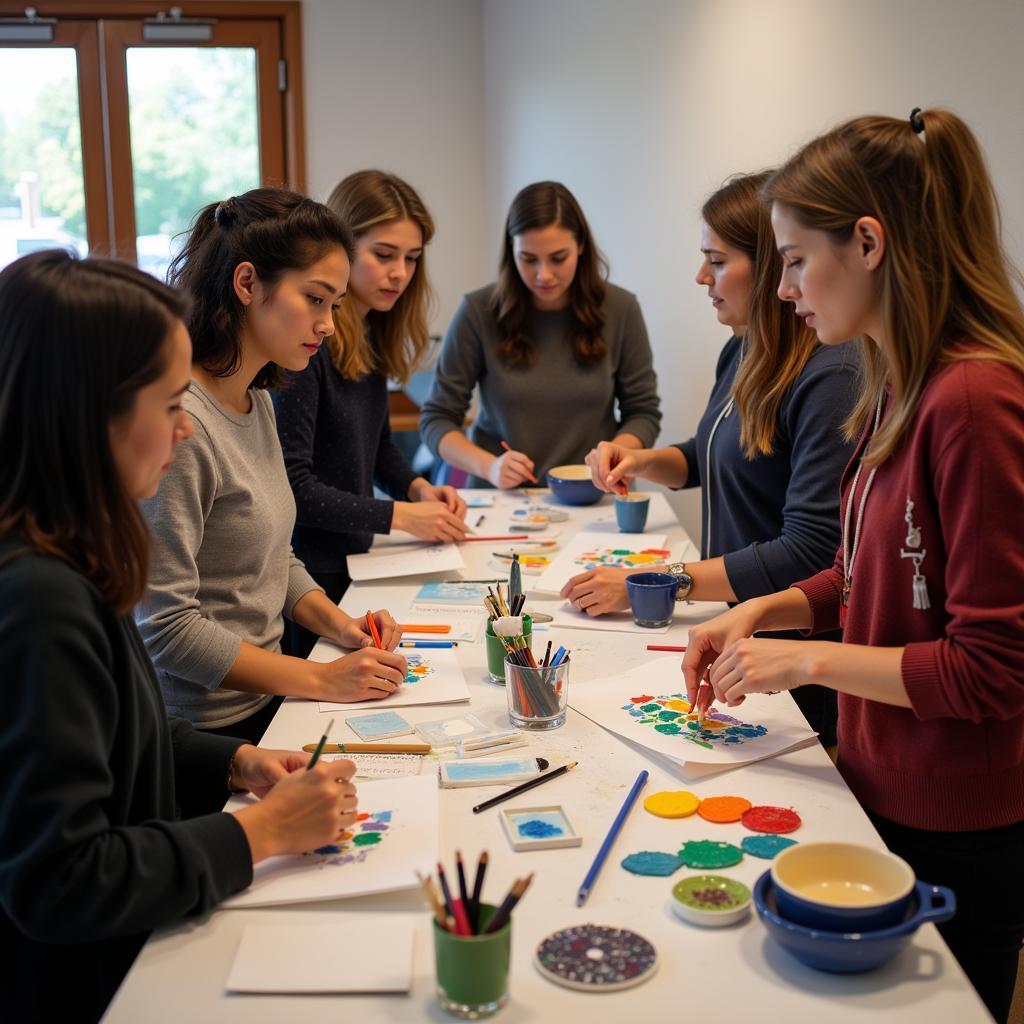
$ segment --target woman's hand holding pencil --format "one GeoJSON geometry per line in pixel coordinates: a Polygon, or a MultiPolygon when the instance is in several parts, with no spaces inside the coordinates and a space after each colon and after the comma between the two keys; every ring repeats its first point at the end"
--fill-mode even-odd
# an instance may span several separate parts
{"type": "Polygon", "coordinates": [[[508,443],[503,441],[502,446],[505,450],[503,455],[495,457],[490,466],[487,473],[488,480],[494,487],[502,489],[509,489],[517,487],[525,482],[538,483],[534,474],[535,464],[528,456],[511,448],[508,443]]]}

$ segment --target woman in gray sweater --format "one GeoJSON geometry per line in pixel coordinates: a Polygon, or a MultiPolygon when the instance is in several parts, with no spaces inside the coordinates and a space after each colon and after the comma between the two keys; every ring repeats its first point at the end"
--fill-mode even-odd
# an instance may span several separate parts
{"type": "Polygon", "coordinates": [[[513,199],[507,219],[498,281],[465,296],[448,329],[441,350],[434,386],[421,414],[420,432],[427,446],[450,465],[470,473],[469,486],[515,487],[542,476],[555,465],[582,463],[588,451],[603,440],[628,449],[648,448],[658,436],[661,418],[652,354],[636,296],[606,282],[607,264],[595,245],[580,205],[565,186],[551,181],[528,185],[513,199]],[[474,388],[479,386],[480,407],[469,439],[462,430],[474,388]]]}

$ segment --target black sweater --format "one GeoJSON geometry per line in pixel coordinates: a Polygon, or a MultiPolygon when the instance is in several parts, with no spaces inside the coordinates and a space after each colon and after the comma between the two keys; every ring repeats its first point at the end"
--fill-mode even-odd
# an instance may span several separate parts
{"type": "Polygon", "coordinates": [[[374,534],[388,534],[392,528],[393,502],[372,497],[374,483],[396,500],[407,500],[408,488],[417,475],[391,437],[386,378],[377,371],[358,381],[345,380],[333,366],[329,352],[322,348],[274,397],[280,442],[297,509],[292,548],[311,573],[346,573],[346,554],[368,551],[374,534]]]}
{"type": "Polygon", "coordinates": [[[219,812],[181,821],[205,789],[205,801],[226,799],[228,762],[240,741],[204,735],[180,718],[169,722],[149,659],[132,618],[114,616],[90,582],[60,560],[31,553],[10,557],[21,545],[9,539],[0,542],[0,873],[0,928],[3,1016],[12,1020],[89,1021],[98,1019],[150,930],[205,911],[252,881],[251,856],[245,834],[233,816],[219,812]]]}

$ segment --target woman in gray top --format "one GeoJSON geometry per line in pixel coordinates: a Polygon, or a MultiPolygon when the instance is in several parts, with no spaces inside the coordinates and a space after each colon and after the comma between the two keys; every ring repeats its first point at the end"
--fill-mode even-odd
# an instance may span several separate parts
{"type": "Polygon", "coordinates": [[[203,728],[258,741],[283,695],[346,701],[383,698],[396,690],[405,676],[406,660],[386,649],[397,644],[398,633],[390,614],[377,612],[382,650],[375,648],[362,620],[350,618],[328,599],[290,549],[297,508],[287,478],[267,388],[277,383],[283,370],[303,370],[333,329],[332,310],[346,290],[353,243],[349,229],[323,205],[283,190],[258,189],[200,210],[184,247],[172,266],[171,278],[193,301],[187,321],[193,344],[192,380],[181,402],[194,423],[195,435],[181,444],[160,493],[142,506],[154,535],[148,589],[135,614],[170,710],[203,728]],[[355,652],[330,663],[316,664],[281,654],[284,617],[355,652]]]}
{"type": "Polygon", "coordinates": [[[444,338],[433,389],[421,413],[420,432],[429,448],[448,463],[471,474],[468,485],[510,488],[543,476],[553,466],[583,462],[588,451],[601,441],[613,441],[623,448],[650,448],[659,433],[661,417],[652,354],[636,296],[606,282],[607,264],[596,247],[580,205],[564,185],[544,181],[526,187],[513,200],[508,215],[498,281],[465,296],[444,338]],[[479,385],[480,408],[469,439],[461,428],[474,390],[479,385]]]}

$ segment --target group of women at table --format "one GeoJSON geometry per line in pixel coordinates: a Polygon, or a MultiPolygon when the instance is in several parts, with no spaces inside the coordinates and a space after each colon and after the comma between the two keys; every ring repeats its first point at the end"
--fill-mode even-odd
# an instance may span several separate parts
{"type": "MultiPolygon", "coordinates": [[[[337,606],[349,582],[345,558],[391,530],[456,543],[469,533],[459,492],[416,475],[389,433],[387,379],[405,381],[429,351],[426,258],[435,225],[415,189],[393,175],[366,170],[343,179],[324,204],[282,190],[260,189],[209,205],[197,215],[164,285],[123,263],[50,251],[25,256],[0,273],[0,761],[0,920],[6,1005],[18,1019],[97,1019],[150,930],[208,910],[249,883],[256,862],[328,843],[357,813],[351,761],[307,763],[307,755],[255,746],[283,696],[371,702],[396,691],[406,672],[392,615],[374,611],[381,644],[337,606]],[[303,658],[319,635],[352,652],[325,664],[303,658]],[[230,791],[259,797],[233,813],[219,811],[230,791]]],[[[807,144],[777,171],[733,177],[703,204],[698,280],[730,336],[720,355],[710,399],[691,440],[655,449],[661,418],[652,356],[637,298],[614,284],[574,195],[553,181],[523,188],[509,209],[497,282],[465,295],[443,342],[420,433],[433,452],[479,486],[517,487],[558,464],[587,461],[598,488],[615,492],[637,480],[702,490],[701,560],[683,567],[683,597],[731,603],[728,612],[692,629],[682,669],[691,701],[703,682],[728,707],[750,694],[790,690],[825,744],[833,745],[838,695],[838,766],[886,842],[929,881],[956,889],[960,909],[943,934],[996,1018],[1008,1013],[1024,925],[1024,540],[1013,519],[1024,502],[1024,317],[1001,246],[994,193],[974,135],[952,112],[915,110],[910,119],[860,117],[807,144]],[[468,436],[462,427],[475,388],[480,406],[468,436]]],[[[593,617],[626,607],[625,572],[603,568],[575,576],[562,594],[593,617]]]]}

